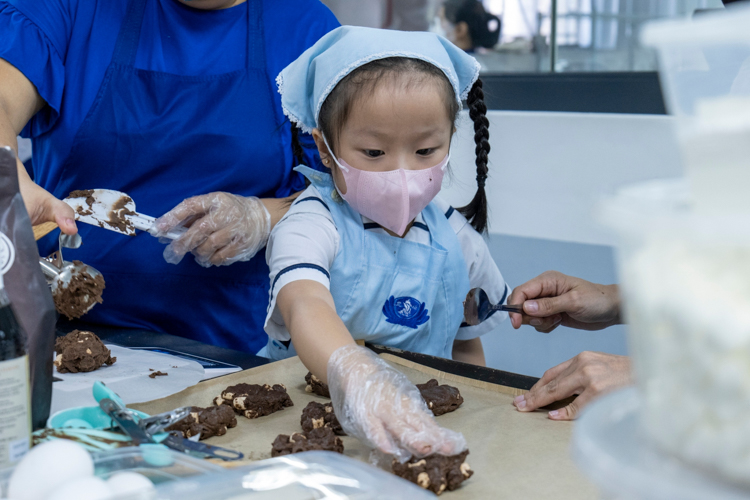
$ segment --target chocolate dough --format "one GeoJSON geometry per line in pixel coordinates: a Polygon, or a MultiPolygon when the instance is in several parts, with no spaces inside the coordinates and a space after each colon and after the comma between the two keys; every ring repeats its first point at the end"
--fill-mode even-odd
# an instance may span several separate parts
{"type": "Polygon", "coordinates": [[[432,379],[424,384],[417,384],[417,387],[428,406],[435,416],[443,415],[443,414],[454,411],[463,403],[463,399],[458,389],[454,387],[446,385],[439,385],[436,379],[432,379]]]}
{"type": "Polygon", "coordinates": [[[57,338],[55,344],[56,357],[54,363],[59,373],[67,373],[90,372],[99,368],[104,364],[111,365],[116,362],[116,358],[111,357],[111,351],[107,349],[97,335],[91,332],[75,330],[65,336],[57,338]]]}
{"type": "Polygon", "coordinates": [[[308,404],[303,410],[300,422],[302,429],[306,432],[323,427],[329,427],[338,435],[346,435],[341,426],[335,414],[331,403],[324,404],[313,401],[308,404]]]}
{"type": "MultiPolygon", "coordinates": [[[[73,274],[68,286],[63,286],[62,282],[58,283],[57,289],[53,291],[53,299],[57,311],[70,319],[75,319],[80,317],[88,311],[93,303],[103,303],[102,295],[105,285],[105,281],[101,273],[94,278],[86,272],[79,272],[73,274]]],[[[77,266],[85,266],[81,261],[75,260],[72,262],[77,266]]]]}
{"type": "Polygon", "coordinates": [[[124,232],[135,231],[135,229],[131,221],[125,218],[126,215],[137,215],[134,211],[125,208],[125,204],[132,202],[132,198],[128,196],[121,196],[113,205],[113,207],[108,216],[107,224],[120,231],[124,232]]]}
{"type": "Polygon", "coordinates": [[[76,213],[81,216],[86,216],[94,214],[91,208],[95,200],[93,196],[94,189],[88,190],[76,190],[69,193],[68,198],[86,198],[85,201],[89,208],[85,208],[82,206],[78,206],[76,209],[76,213]]]}
{"type": "Polygon", "coordinates": [[[149,378],[155,379],[158,376],[168,376],[168,374],[167,372],[155,371],[153,373],[149,374],[149,378]]]}
{"type": "Polygon", "coordinates": [[[69,193],[68,198],[86,198],[86,202],[90,207],[95,201],[93,195],[94,191],[92,188],[87,190],[74,190],[69,193]]]}
{"type": "Polygon", "coordinates": [[[330,398],[330,395],[328,385],[319,380],[317,377],[310,372],[309,371],[305,377],[307,384],[305,391],[309,393],[313,393],[325,397],[330,398]]]}
{"type": "Polygon", "coordinates": [[[223,405],[205,408],[197,407],[191,407],[191,413],[184,419],[168,427],[166,431],[178,431],[182,433],[183,437],[188,438],[200,434],[200,441],[215,436],[221,436],[226,434],[228,428],[234,428],[237,424],[236,416],[232,408],[227,405],[223,405]]]}
{"type": "Polygon", "coordinates": [[[329,427],[322,427],[303,433],[295,433],[291,435],[279,434],[272,444],[272,457],[274,457],[315,450],[332,451],[340,453],[344,451],[343,443],[339,437],[335,436],[334,432],[329,427]]]}
{"type": "Polygon", "coordinates": [[[268,415],[287,407],[293,406],[293,402],[288,395],[285,386],[277,384],[270,387],[268,384],[260,385],[243,383],[228,387],[222,392],[220,396],[214,399],[214,403],[216,406],[225,404],[231,406],[238,413],[248,418],[256,418],[268,415]]]}
{"type": "Polygon", "coordinates": [[[433,454],[421,459],[413,458],[402,464],[394,459],[392,466],[393,473],[439,495],[446,490],[452,491],[459,487],[461,483],[472,476],[473,472],[465,460],[470,450],[466,450],[458,455],[448,456],[433,454]]]}

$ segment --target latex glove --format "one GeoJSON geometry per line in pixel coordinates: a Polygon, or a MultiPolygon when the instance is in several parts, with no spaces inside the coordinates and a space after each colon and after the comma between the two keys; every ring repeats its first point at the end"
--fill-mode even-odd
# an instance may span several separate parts
{"type": "Polygon", "coordinates": [[[567,361],[548,370],[527,394],[518,396],[512,402],[520,412],[531,412],[538,408],[566,398],[577,393],[578,397],[567,406],[548,413],[549,418],[555,420],[571,420],[577,418],[582,408],[597,397],[619,388],[632,384],[630,360],[627,356],[585,351],[567,361]]]}
{"type": "Polygon", "coordinates": [[[169,212],[157,219],[149,232],[154,236],[162,238],[170,231],[178,227],[189,227],[187,232],[170,243],[164,250],[164,258],[169,263],[178,264],[187,252],[193,252],[197,263],[204,267],[227,265],[240,261],[248,261],[267,243],[271,228],[271,215],[258,197],[242,197],[221,191],[186,199],[169,212]]]}
{"type": "Polygon", "coordinates": [[[523,324],[530,324],[539,332],[549,333],[560,325],[585,330],[598,330],[620,323],[620,307],[619,290],[617,285],[604,285],[592,283],[585,280],[565,275],[555,271],[549,271],[515,288],[508,300],[508,304],[523,304],[524,315],[510,313],[512,325],[517,329],[523,324]]]}
{"type": "Polygon", "coordinates": [[[366,348],[350,344],[337,349],[330,357],[327,369],[328,383],[335,414],[347,434],[356,437],[370,446],[393,456],[403,463],[412,456],[422,457],[434,453],[454,455],[466,449],[466,442],[462,434],[438,426],[417,388],[400,372],[391,367],[383,360],[366,348]]]}

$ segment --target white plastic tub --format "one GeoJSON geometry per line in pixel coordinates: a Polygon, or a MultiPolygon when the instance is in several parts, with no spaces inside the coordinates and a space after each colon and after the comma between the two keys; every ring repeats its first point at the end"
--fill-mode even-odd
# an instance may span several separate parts
{"type": "Polygon", "coordinates": [[[750,99],[750,5],[736,5],[726,9],[690,19],[652,23],[644,28],[641,39],[644,44],[656,48],[659,59],[660,78],[668,112],[675,116],[677,137],[681,147],[683,161],[695,197],[696,209],[700,212],[717,214],[733,210],[750,211],[750,99]]]}
{"type": "Polygon", "coordinates": [[[641,418],[643,427],[655,444],[673,456],[740,484],[750,485],[750,331],[750,217],[743,215],[719,215],[697,214],[691,207],[691,199],[684,180],[652,182],[624,189],[602,207],[599,218],[618,233],[617,261],[635,375],[642,398],[641,418]]]}

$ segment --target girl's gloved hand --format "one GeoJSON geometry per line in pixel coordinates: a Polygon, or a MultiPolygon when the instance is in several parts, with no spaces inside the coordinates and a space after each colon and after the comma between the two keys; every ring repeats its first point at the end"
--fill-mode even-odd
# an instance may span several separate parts
{"type": "Polygon", "coordinates": [[[240,261],[248,261],[262,248],[266,245],[271,229],[271,215],[258,197],[244,197],[222,192],[215,192],[186,199],[169,212],[157,219],[149,232],[154,236],[162,238],[170,231],[179,227],[189,227],[188,231],[170,243],[164,250],[164,257],[167,262],[174,264],[179,263],[187,252],[193,252],[197,263],[204,267],[227,265],[240,261]]]}
{"type": "Polygon", "coordinates": [[[454,455],[466,449],[466,441],[461,434],[438,426],[417,388],[403,375],[366,348],[350,344],[337,349],[330,357],[327,369],[328,383],[335,414],[346,433],[385,453],[393,455],[402,463],[412,456],[422,457],[434,453],[454,455]]]}

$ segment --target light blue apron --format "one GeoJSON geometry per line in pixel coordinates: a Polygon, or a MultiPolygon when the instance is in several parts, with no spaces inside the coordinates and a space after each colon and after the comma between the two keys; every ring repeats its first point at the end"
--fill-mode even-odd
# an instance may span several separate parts
{"type": "MultiPolygon", "coordinates": [[[[431,202],[422,213],[426,227],[413,227],[409,230],[429,230],[430,244],[426,245],[371,231],[364,226],[360,215],[337,195],[331,175],[300,166],[295,169],[304,174],[321,193],[323,202],[331,213],[341,239],[338,252],[330,270],[330,290],[339,316],[355,339],[451,359],[454,339],[463,320],[463,302],[470,288],[467,269],[458,238],[444,214],[431,202]]],[[[267,347],[259,353],[275,360],[287,358],[296,354],[291,344],[270,339],[267,347]]]]}

